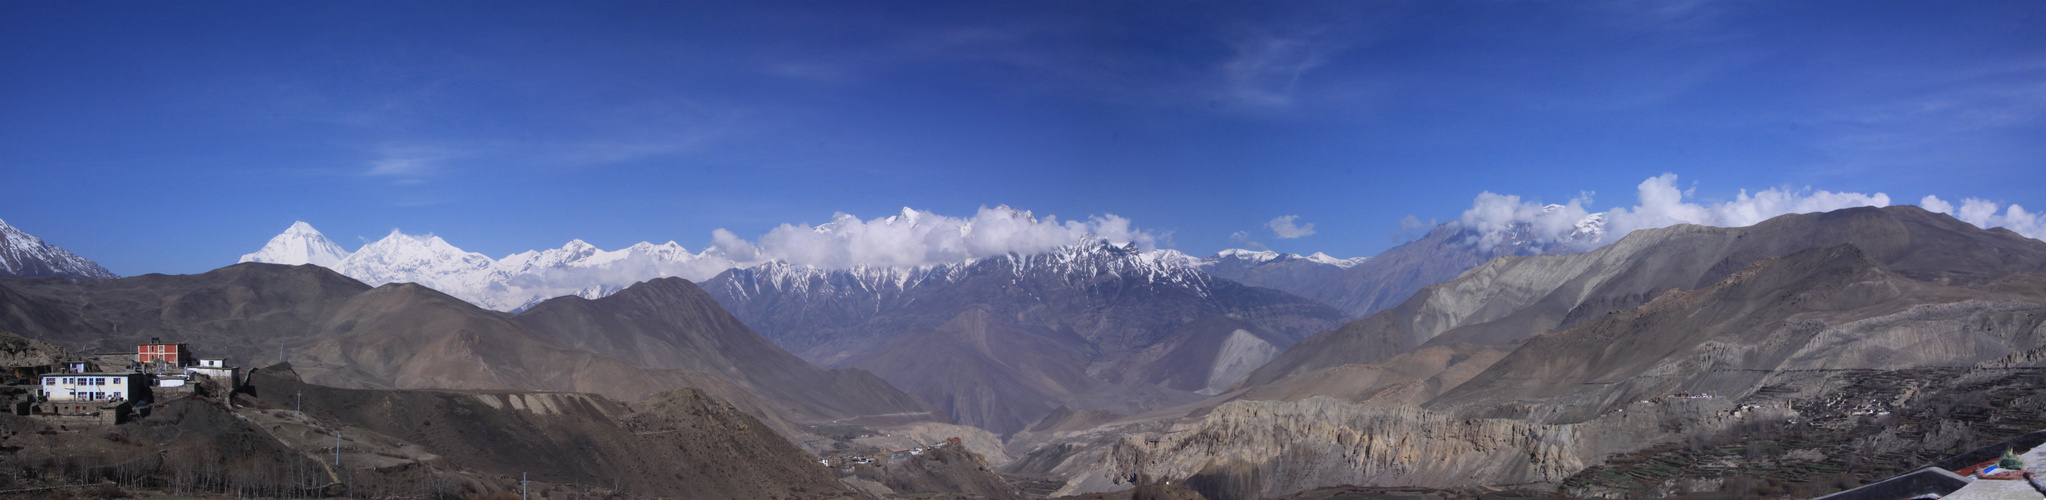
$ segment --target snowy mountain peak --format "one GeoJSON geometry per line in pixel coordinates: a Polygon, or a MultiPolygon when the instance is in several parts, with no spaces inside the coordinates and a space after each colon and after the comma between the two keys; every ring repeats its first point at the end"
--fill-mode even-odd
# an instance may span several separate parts
{"type": "Polygon", "coordinates": [[[309,224],[299,220],[277,236],[272,238],[264,247],[256,252],[241,256],[238,262],[257,262],[290,265],[315,264],[322,267],[333,268],[350,255],[309,224]]]}
{"type": "Polygon", "coordinates": [[[889,217],[886,221],[890,226],[899,223],[910,226],[914,226],[921,220],[923,213],[908,207],[903,207],[897,215],[889,217]]]}
{"type": "Polygon", "coordinates": [[[0,220],[0,276],[56,276],[75,280],[98,279],[110,279],[119,277],[92,261],[76,255],[64,249],[47,243],[0,220]]]}
{"type": "Polygon", "coordinates": [[[443,239],[433,234],[411,235],[403,233],[398,229],[394,229],[385,237],[364,247],[356,253],[368,253],[375,252],[398,257],[408,257],[438,254],[461,254],[468,253],[448,243],[443,239]]]}
{"type": "Polygon", "coordinates": [[[493,260],[481,254],[464,251],[433,235],[407,235],[395,229],[384,238],[366,245],[339,263],[336,271],[374,286],[395,282],[409,282],[418,283],[448,293],[471,288],[494,264],[493,260]]]}
{"type": "Polygon", "coordinates": [[[1594,242],[1603,241],[1605,234],[1605,213],[1599,212],[1590,214],[1574,224],[1575,229],[1570,236],[1571,240],[1594,242]]]}
{"type": "Polygon", "coordinates": [[[1257,262],[1264,262],[1274,260],[1280,258],[1281,254],[1277,252],[1268,250],[1259,251],[1255,250],[1233,248],[1222,250],[1215,255],[1215,259],[1236,259],[1257,262]]]}
{"type": "Polygon", "coordinates": [[[663,260],[677,261],[694,259],[700,256],[690,253],[686,248],[672,241],[657,245],[647,242],[638,243],[624,249],[631,253],[645,255],[663,260]]]}
{"type": "Polygon", "coordinates": [[[1244,248],[1230,248],[1230,250],[1222,250],[1207,258],[1200,258],[1203,266],[1232,260],[1241,266],[1262,266],[1262,264],[1277,264],[1294,260],[1302,260],[1346,268],[1365,261],[1370,256],[1352,256],[1352,258],[1335,258],[1323,252],[1315,252],[1309,256],[1299,256],[1299,254],[1283,254],[1269,250],[1244,250],[1244,248]]]}
{"type": "Polygon", "coordinates": [[[343,251],[306,223],[299,222],[275,238],[260,251],[242,257],[243,262],[321,265],[373,286],[396,282],[418,283],[484,307],[504,311],[515,311],[550,298],[569,294],[595,299],[647,279],[675,276],[701,281],[735,265],[720,256],[691,253],[673,241],[662,244],[642,242],[621,250],[607,251],[578,238],[557,248],[522,252],[494,260],[482,254],[465,251],[434,235],[409,235],[397,230],[351,254],[343,251]]]}
{"type": "Polygon", "coordinates": [[[582,240],[578,239],[573,239],[565,244],[560,250],[574,255],[587,256],[596,253],[600,251],[597,247],[582,240]]]}
{"type": "MultiPolygon", "coordinates": [[[[1083,236],[1074,244],[1057,247],[1047,254],[1062,260],[1071,260],[1094,256],[1108,256],[1112,257],[1135,254],[1141,252],[1134,242],[1119,245],[1103,237],[1091,233],[1083,236]]],[[[1017,257],[1028,258],[1028,255],[1016,255],[1017,257]]]]}
{"type": "Polygon", "coordinates": [[[1303,258],[1307,260],[1343,268],[1350,268],[1367,260],[1371,257],[1356,257],[1345,259],[1340,259],[1333,257],[1321,252],[1317,252],[1303,258]]]}

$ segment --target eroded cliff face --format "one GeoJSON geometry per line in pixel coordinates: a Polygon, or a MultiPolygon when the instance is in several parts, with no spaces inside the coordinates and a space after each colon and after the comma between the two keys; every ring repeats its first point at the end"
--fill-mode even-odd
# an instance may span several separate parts
{"type": "Polygon", "coordinates": [[[1744,409],[1726,399],[1671,399],[1658,402],[1637,402],[1588,421],[1569,424],[1543,424],[1514,419],[1460,419],[1448,414],[1411,407],[1360,405],[1318,396],[1294,402],[1234,401],[1218,407],[1204,417],[1157,431],[1129,434],[1109,446],[1104,458],[1060,494],[1127,488],[1126,482],[1141,475],[1172,479],[1215,499],[1264,498],[1312,488],[1345,485],[1417,487],[1534,486],[1553,484],[1600,461],[1605,455],[1638,448],[1643,443],[1669,441],[1685,433],[1716,432],[1746,421],[1783,421],[1797,416],[1786,404],[1744,409]]]}

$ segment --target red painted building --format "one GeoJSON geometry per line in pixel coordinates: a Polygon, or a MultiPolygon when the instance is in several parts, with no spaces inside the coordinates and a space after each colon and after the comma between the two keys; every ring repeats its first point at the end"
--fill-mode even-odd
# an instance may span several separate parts
{"type": "Polygon", "coordinates": [[[176,366],[189,366],[195,364],[196,358],[190,351],[189,344],[179,343],[148,343],[138,345],[137,362],[145,364],[160,363],[176,366]]]}

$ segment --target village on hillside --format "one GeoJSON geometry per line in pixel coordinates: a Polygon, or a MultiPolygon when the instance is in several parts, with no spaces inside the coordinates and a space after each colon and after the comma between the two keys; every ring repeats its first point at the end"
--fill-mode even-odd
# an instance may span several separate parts
{"type": "Polygon", "coordinates": [[[919,456],[929,450],[948,445],[963,446],[961,438],[951,437],[942,442],[919,446],[883,449],[875,452],[846,454],[822,457],[817,460],[820,464],[833,469],[848,469],[857,465],[866,465],[883,464],[908,459],[912,457],[919,456]]]}
{"type": "Polygon", "coordinates": [[[239,367],[227,366],[225,358],[199,356],[189,343],[166,342],[154,337],[149,342],[138,344],[133,352],[108,353],[82,356],[55,353],[23,356],[9,356],[4,359],[8,385],[0,391],[0,398],[13,414],[48,420],[64,426],[114,425],[147,415],[154,403],[187,396],[228,398],[243,379],[239,367]]]}

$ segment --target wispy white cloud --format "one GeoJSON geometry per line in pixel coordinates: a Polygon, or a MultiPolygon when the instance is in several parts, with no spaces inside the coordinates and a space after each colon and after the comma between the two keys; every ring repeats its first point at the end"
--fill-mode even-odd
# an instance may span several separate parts
{"type": "Polygon", "coordinates": [[[1734,199],[1715,203],[1703,204],[1684,201],[1694,191],[1678,189],[1675,175],[1667,173],[1644,181],[1637,187],[1639,204],[1633,207],[1619,207],[1605,213],[1607,239],[1617,239],[1631,231],[1680,224],[1695,224],[1727,227],[1748,226],[1782,214],[1818,212],[1863,206],[1886,206],[1892,203],[1889,196],[1880,192],[1871,194],[1782,187],[1765,189],[1751,194],[1745,189],[1740,190],[1734,199]]]}
{"type": "Polygon", "coordinates": [[[1399,220],[1399,231],[1388,236],[1391,241],[1403,241],[1421,238],[1430,230],[1440,224],[1437,220],[1432,219],[1427,221],[1423,221],[1410,213],[1399,220]]]}
{"type": "Polygon", "coordinates": [[[1237,242],[1240,245],[1246,248],[1250,248],[1262,250],[1269,250],[1266,246],[1261,243],[1251,239],[1248,231],[1237,231],[1230,234],[1230,239],[1237,242]]]}
{"type": "Polygon", "coordinates": [[[1706,41],[1722,39],[1733,35],[1728,33],[1724,22],[1726,5],[1710,0],[1608,0],[1580,4],[1602,14],[1605,19],[1617,28],[1643,32],[1657,33],[1689,41],[1706,41]]]}
{"type": "Polygon", "coordinates": [[[2046,124],[2046,59],[2035,57],[1964,66],[1926,68],[1897,77],[1906,81],[1895,84],[1912,92],[1852,96],[1798,120],[1824,131],[1813,144],[1847,165],[1862,168],[1873,164],[1914,171],[1926,163],[2008,161],[1983,151],[1997,142],[1981,143],[2002,133],[2046,124]]]}
{"type": "Polygon", "coordinates": [[[1220,69],[1225,83],[1224,92],[1234,102],[1255,107],[1284,107],[1292,104],[1302,78],[1309,72],[1328,63],[1328,55],[1338,48],[1327,43],[1317,41],[1311,34],[1299,36],[1262,36],[1240,41],[1235,44],[1235,55],[1222,63],[1220,69]]]}
{"type": "Polygon", "coordinates": [[[424,174],[429,168],[429,161],[421,158],[381,158],[370,162],[371,168],[364,174],[372,176],[393,176],[412,177],[424,174]]]}
{"type": "Polygon", "coordinates": [[[842,83],[861,80],[902,66],[918,64],[955,64],[963,62],[990,62],[999,64],[1032,67],[1046,63],[1043,58],[1024,49],[1026,42],[1039,41],[1062,30],[1058,27],[1027,23],[975,26],[949,26],[941,29],[903,30],[893,38],[841,48],[846,50],[827,54],[806,51],[796,55],[763,55],[758,70],[775,76],[821,83],[842,83]]]}
{"type": "Polygon", "coordinates": [[[386,145],[376,148],[375,157],[367,162],[367,168],[361,175],[372,177],[386,178],[397,184],[415,184],[423,182],[424,178],[441,173],[440,169],[445,162],[460,155],[459,151],[448,147],[411,145],[406,146],[386,145]]]}
{"type": "Polygon", "coordinates": [[[1302,225],[1295,225],[1299,215],[1285,215],[1270,220],[1266,225],[1279,239],[1294,239],[1315,234],[1314,223],[1309,223],[1302,225]]]}

